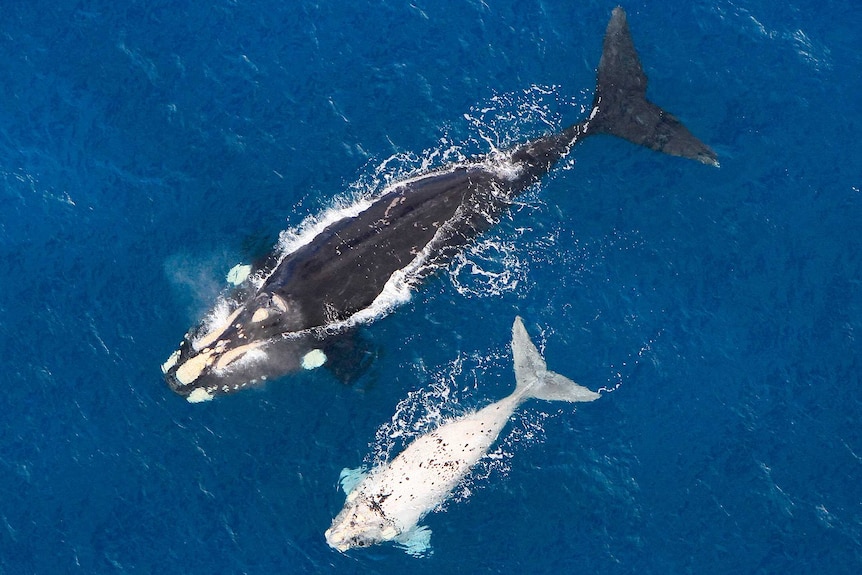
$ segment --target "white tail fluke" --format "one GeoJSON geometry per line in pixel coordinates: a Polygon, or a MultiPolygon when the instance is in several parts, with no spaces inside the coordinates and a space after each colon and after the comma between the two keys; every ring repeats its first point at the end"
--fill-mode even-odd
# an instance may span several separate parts
{"type": "Polygon", "coordinates": [[[515,319],[513,327],[512,347],[516,380],[516,393],[521,393],[524,400],[531,397],[551,401],[584,402],[593,401],[601,395],[579,385],[562,375],[548,370],[546,363],[529,337],[521,319],[518,315],[515,319]]]}

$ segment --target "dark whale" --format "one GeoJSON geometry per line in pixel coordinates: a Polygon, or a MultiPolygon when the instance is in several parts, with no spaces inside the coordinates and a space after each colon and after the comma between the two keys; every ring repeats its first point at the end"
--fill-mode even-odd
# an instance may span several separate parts
{"type": "Polygon", "coordinates": [[[234,292],[221,300],[219,310],[191,329],[162,368],[170,388],[194,402],[325,362],[328,343],[355,324],[380,317],[404,293],[449,262],[459,249],[496,223],[514,199],[542,177],[577,144],[596,134],[611,134],[660,152],[718,166],[716,154],[691,134],[679,120],[646,99],[647,80],[634,47],[623,10],[616,7],[606,29],[592,110],[586,119],[567,128],[499,152],[435,170],[390,185],[374,202],[328,225],[303,246],[289,249],[277,248],[234,292]]]}

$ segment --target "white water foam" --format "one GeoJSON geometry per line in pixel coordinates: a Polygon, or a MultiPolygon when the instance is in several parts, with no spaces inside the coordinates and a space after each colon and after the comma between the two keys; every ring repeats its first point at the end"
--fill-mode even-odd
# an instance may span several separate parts
{"type": "Polygon", "coordinates": [[[520,256],[522,248],[518,246],[515,239],[506,239],[495,237],[488,237],[480,240],[467,248],[456,256],[449,268],[449,277],[454,287],[461,295],[479,297],[495,296],[514,291],[527,280],[529,269],[528,261],[520,256]]]}

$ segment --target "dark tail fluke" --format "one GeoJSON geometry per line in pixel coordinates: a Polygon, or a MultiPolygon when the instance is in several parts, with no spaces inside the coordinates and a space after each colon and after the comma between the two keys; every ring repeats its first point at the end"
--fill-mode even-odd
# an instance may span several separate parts
{"type": "Polygon", "coordinates": [[[623,8],[616,7],[606,30],[598,72],[593,114],[588,126],[588,133],[605,133],[614,135],[654,150],[699,161],[705,164],[719,166],[715,152],[695,137],[678,119],[646,99],[647,80],[634,47],[623,8]]]}

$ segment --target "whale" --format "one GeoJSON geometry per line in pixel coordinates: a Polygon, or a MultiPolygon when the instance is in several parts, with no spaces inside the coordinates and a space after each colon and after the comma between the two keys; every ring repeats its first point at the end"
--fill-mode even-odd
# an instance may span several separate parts
{"type": "Polygon", "coordinates": [[[613,135],[652,150],[718,167],[717,154],[692,134],[678,119],[646,98],[647,79],[634,45],[623,8],[615,8],[605,31],[592,106],[586,117],[558,132],[546,134],[516,145],[413,175],[387,185],[377,197],[357,203],[301,241],[280,241],[269,255],[253,266],[239,266],[232,271],[234,287],[218,298],[213,308],[191,327],[161,368],[169,387],[192,402],[204,401],[292,373],[325,365],[333,353],[332,346],[357,326],[379,319],[406,300],[422,281],[447,265],[459,251],[500,220],[518,196],[536,184],[577,145],[594,135],[613,135]]]}
{"type": "Polygon", "coordinates": [[[517,316],[513,324],[511,346],[514,362],[516,388],[510,395],[483,408],[444,424],[418,437],[391,461],[377,466],[364,474],[346,470],[342,472],[342,483],[347,493],[345,504],[324,534],[329,547],[344,552],[393,540],[412,554],[420,555],[428,551],[431,531],[418,523],[431,511],[442,505],[470,471],[488,452],[520,404],[529,399],[540,399],[549,401],[590,402],[599,398],[600,394],[579,385],[562,375],[548,370],[544,360],[530,339],[521,318],[517,316]]]}

